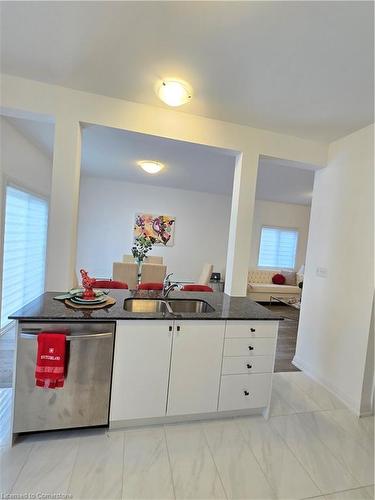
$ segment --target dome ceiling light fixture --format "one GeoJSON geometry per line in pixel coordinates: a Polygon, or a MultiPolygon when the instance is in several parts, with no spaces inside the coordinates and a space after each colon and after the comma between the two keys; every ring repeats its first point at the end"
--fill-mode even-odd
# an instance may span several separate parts
{"type": "Polygon", "coordinates": [[[164,168],[164,164],[161,163],[156,161],[150,160],[142,160],[144,161],[139,161],[138,164],[143,170],[150,174],[155,174],[159,172],[164,168]]]}
{"type": "Polygon", "coordinates": [[[168,105],[173,107],[177,107],[187,103],[191,100],[192,96],[192,90],[191,86],[187,83],[182,81],[171,79],[166,79],[161,81],[156,93],[161,100],[168,105]]]}

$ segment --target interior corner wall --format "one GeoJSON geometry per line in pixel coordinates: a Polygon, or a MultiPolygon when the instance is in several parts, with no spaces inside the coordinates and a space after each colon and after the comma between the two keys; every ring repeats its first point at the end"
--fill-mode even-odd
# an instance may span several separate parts
{"type": "Polygon", "coordinates": [[[370,325],[368,342],[364,378],[362,392],[361,406],[360,413],[364,415],[374,414],[374,389],[375,391],[374,382],[375,384],[374,375],[374,342],[375,328],[374,313],[375,315],[374,306],[374,300],[373,300],[371,316],[371,321],[370,325]]]}
{"type": "Polygon", "coordinates": [[[51,188],[52,168],[52,161],[38,148],[32,143],[2,116],[0,116],[0,148],[1,152],[0,186],[1,193],[0,202],[0,224],[1,228],[0,235],[0,308],[1,311],[1,298],[3,250],[3,227],[5,214],[3,212],[5,201],[3,195],[7,181],[26,189],[49,198],[51,188]]]}
{"type": "Polygon", "coordinates": [[[169,247],[155,246],[149,254],[163,256],[168,272],[173,272],[176,280],[197,280],[204,262],[212,263],[215,271],[225,273],[231,203],[231,195],[207,193],[125,182],[81,175],[78,226],[77,260],[76,269],[84,268],[96,277],[110,277],[112,273],[112,264],[116,261],[122,261],[123,254],[130,254],[133,243],[133,230],[135,214],[141,212],[176,216],[174,245],[169,247]]]}
{"type": "Polygon", "coordinates": [[[300,320],[295,358],[295,363],[337,395],[343,402],[358,415],[362,408],[370,403],[362,398],[371,398],[371,394],[362,392],[365,377],[369,337],[374,286],[374,221],[373,217],[374,179],[374,129],[372,125],[336,141],[329,146],[328,166],[316,173],[311,211],[310,226],[300,320]]]}
{"type": "Polygon", "coordinates": [[[52,168],[52,160],[43,152],[22,134],[4,117],[0,115],[1,139],[1,160],[2,174],[10,181],[43,196],[49,197],[51,188],[52,168]]]}
{"type": "Polygon", "coordinates": [[[299,234],[295,270],[298,271],[305,261],[308,236],[310,215],[310,207],[305,205],[282,203],[260,200],[256,200],[255,203],[253,224],[252,229],[251,250],[249,267],[253,269],[257,267],[261,230],[263,226],[272,226],[298,229],[299,234]]]}

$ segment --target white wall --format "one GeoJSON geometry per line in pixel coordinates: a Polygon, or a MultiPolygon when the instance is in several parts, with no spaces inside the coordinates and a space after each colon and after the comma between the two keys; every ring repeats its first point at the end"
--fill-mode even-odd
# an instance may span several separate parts
{"type": "Polygon", "coordinates": [[[362,390],[361,409],[360,408],[361,414],[374,414],[374,393],[375,389],[374,384],[374,336],[375,333],[374,302],[373,300],[372,308],[368,342],[367,349],[366,361],[363,384],[362,390]]]}
{"type": "Polygon", "coordinates": [[[23,135],[11,124],[5,118],[0,116],[1,138],[1,165],[3,175],[11,181],[42,195],[46,196],[50,195],[52,171],[52,161],[38,148],[23,135]]]}
{"type": "Polygon", "coordinates": [[[357,413],[370,404],[370,390],[362,396],[366,363],[366,354],[369,343],[370,322],[374,287],[373,239],[374,233],[373,208],[373,178],[374,172],[373,141],[374,127],[370,126],[330,144],[328,167],[316,173],[310,223],[309,244],[307,253],[305,277],[295,362],[337,394],[345,403],[357,413]],[[316,272],[318,267],[326,269],[327,277],[319,277],[316,272]]]}
{"type": "Polygon", "coordinates": [[[1,198],[0,209],[0,305],[1,310],[1,298],[3,247],[3,201],[4,203],[3,195],[6,187],[6,183],[9,182],[29,190],[47,197],[50,195],[52,171],[52,161],[39,149],[24,136],[12,125],[7,120],[0,116],[0,148],[1,152],[0,187],[1,198]]]}
{"type": "Polygon", "coordinates": [[[255,204],[252,231],[250,263],[250,268],[257,268],[261,229],[265,225],[280,227],[293,228],[299,230],[299,236],[295,268],[297,272],[301,266],[305,261],[307,243],[309,226],[310,210],[309,206],[293,204],[270,202],[271,201],[256,200],[255,204]]]}
{"type": "Polygon", "coordinates": [[[2,106],[6,113],[45,115],[53,119],[56,125],[53,168],[51,206],[51,226],[49,248],[53,249],[48,255],[47,285],[49,290],[64,290],[71,286],[76,254],[76,238],[78,215],[78,189],[80,143],[78,131],[78,124],[95,124],[233,150],[241,153],[237,157],[234,179],[229,240],[226,266],[227,272],[226,293],[235,296],[246,296],[251,234],[242,232],[244,227],[250,228],[253,215],[257,169],[261,155],[325,167],[327,154],[326,144],[198,116],[175,110],[141,104],[75,90],[3,74],[1,78],[2,86],[2,106]]]}
{"type": "Polygon", "coordinates": [[[134,217],[137,212],[172,215],[176,217],[174,246],[170,247],[155,246],[149,254],[163,256],[169,272],[173,272],[176,279],[194,280],[198,278],[202,265],[206,262],[212,263],[217,271],[224,272],[226,260],[231,202],[230,196],[137,184],[82,176],[80,190],[78,234],[77,255],[77,270],[83,267],[96,276],[111,277],[113,261],[122,261],[123,254],[130,254],[133,241],[133,233],[134,217]]]}

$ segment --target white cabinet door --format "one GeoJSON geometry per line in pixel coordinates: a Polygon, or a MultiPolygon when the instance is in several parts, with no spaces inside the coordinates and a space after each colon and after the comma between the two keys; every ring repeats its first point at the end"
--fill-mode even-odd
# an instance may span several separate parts
{"type": "Polygon", "coordinates": [[[131,419],[165,416],[166,409],[172,337],[172,330],[173,322],[152,320],[138,321],[129,320],[117,322],[111,399],[110,421],[117,421],[131,419]]]}
{"type": "Polygon", "coordinates": [[[225,321],[207,321],[176,321],[174,330],[167,415],[178,415],[211,412],[217,412],[222,356],[225,325],[225,321]]]}

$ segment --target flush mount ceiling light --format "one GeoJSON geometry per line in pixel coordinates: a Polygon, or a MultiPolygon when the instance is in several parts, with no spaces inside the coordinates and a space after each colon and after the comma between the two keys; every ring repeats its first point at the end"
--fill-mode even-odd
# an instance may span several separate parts
{"type": "Polygon", "coordinates": [[[185,82],[174,80],[163,80],[160,84],[157,89],[157,94],[160,99],[168,105],[175,107],[185,104],[191,100],[192,94],[192,90],[190,86],[185,82]]]}
{"type": "Polygon", "coordinates": [[[156,161],[144,160],[146,161],[142,161],[138,162],[138,165],[145,171],[150,174],[155,174],[162,170],[165,166],[161,163],[156,161]]]}

